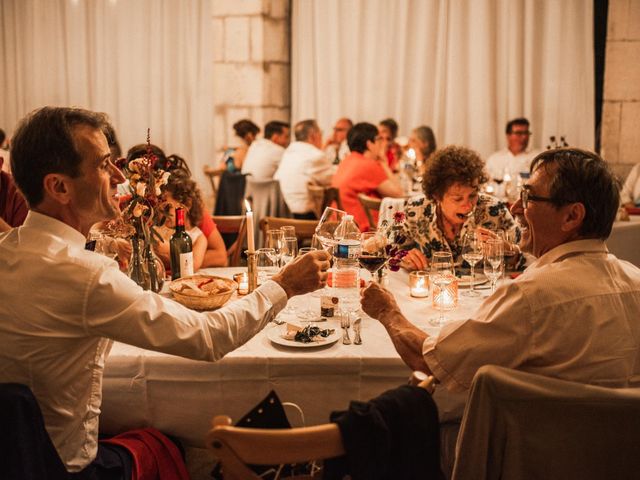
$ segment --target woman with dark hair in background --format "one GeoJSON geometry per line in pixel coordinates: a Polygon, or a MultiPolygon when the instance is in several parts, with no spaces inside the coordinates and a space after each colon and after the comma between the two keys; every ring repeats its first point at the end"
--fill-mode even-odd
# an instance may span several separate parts
{"type": "Polygon", "coordinates": [[[241,141],[240,146],[226,148],[222,159],[218,168],[223,168],[230,172],[240,172],[249,147],[256,138],[261,129],[249,119],[242,119],[234,124],[233,127],[235,134],[241,141]]]}

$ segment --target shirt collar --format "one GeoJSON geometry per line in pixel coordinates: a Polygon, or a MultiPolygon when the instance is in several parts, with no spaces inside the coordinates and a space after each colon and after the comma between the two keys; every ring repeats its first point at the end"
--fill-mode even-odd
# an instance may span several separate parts
{"type": "Polygon", "coordinates": [[[64,241],[73,247],[84,249],[86,241],[86,238],[78,231],[61,221],[47,215],[30,210],[23,225],[26,227],[33,228],[40,231],[46,232],[64,241]]]}
{"type": "Polygon", "coordinates": [[[537,259],[530,267],[536,268],[556,262],[568,256],[584,253],[601,253],[606,254],[608,251],[605,242],[599,239],[583,239],[564,243],[550,250],[537,259]]]}

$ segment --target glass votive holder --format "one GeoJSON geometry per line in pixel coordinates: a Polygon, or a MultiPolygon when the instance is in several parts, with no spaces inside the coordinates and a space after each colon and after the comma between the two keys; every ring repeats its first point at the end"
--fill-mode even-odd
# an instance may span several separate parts
{"type": "Polygon", "coordinates": [[[435,282],[432,282],[432,305],[434,309],[451,310],[457,307],[458,303],[458,280],[454,277],[450,283],[441,286],[435,282]]]}
{"type": "Polygon", "coordinates": [[[248,294],[249,283],[248,280],[248,275],[245,271],[244,272],[233,275],[234,280],[238,285],[238,289],[237,291],[238,295],[244,295],[248,294]]]}
{"type": "Polygon", "coordinates": [[[429,296],[429,273],[425,271],[413,271],[409,273],[409,281],[410,295],[413,297],[421,298],[429,296]]]}

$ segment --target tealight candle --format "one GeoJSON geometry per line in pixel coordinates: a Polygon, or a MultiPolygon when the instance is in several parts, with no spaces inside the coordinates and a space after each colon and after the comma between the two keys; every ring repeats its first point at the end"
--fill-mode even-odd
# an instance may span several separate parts
{"type": "Polygon", "coordinates": [[[234,279],[238,284],[239,285],[238,290],[238,294],[241,295],[246,295],[248,292],[248,274],[245,272],[241,273],[239,273],[234,275],[234,279]]]}
{"type": "Polygon", "coordinates": [[[413,297],[421,298],[429,296],[429,276],[428,272],[424,271],[414,271],[409,273],[409,279],[410,295],[413,297]]]}
{"type": "Polygon", "coordinates": [[[457,307],[458,301],[458,280],[454,279],[452,282],[442,288],[434,283],[432,287],[432,305],[434,309],[451,310],[457,307]]]}

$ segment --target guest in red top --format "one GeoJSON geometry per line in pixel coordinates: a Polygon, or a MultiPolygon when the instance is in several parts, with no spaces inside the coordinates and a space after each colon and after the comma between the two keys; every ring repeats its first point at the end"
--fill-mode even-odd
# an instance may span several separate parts
{"type": "Polygon", "coordinates": [[[402,154],[402,150],[399,144],[395,142],[398,132],[398,123],[392,118],[388,118],[380,121],[378,128],[378,134],[381,138],[384,148],[385,156],[390,169],[395,173],[398,169],[398,164],[402,154]]]}
{"type": "MultiPolygon", "coordinates": [[[[9,230],[14,227],[22,225],[28,212],[28,207],[26,201],[21,193],[17,188],[12,177],[9,173],[0,170],[0,227],[0,232],[4,232],[9,230]]],[[[0,169],[2,166],[2,160],[0,160],[0,169]]]]}
{"type": "Polygon", "coordinates": [[[363,193],[369,196],[380,197],[384,196],[393,197],[403,197],[403,191],[399,182],[394,176],[387,163],[385,155],[384,145],[376,127],[369,123],[357,123],[349,132],[347,140],[351,152],[340,164],[332,181],[332,186],[339,188],[341,202],[345,210],[353,216],[361,231],[376,230],[376,225],[370,226],[363,208],[358,199],[358,194],[363,193]]]}

